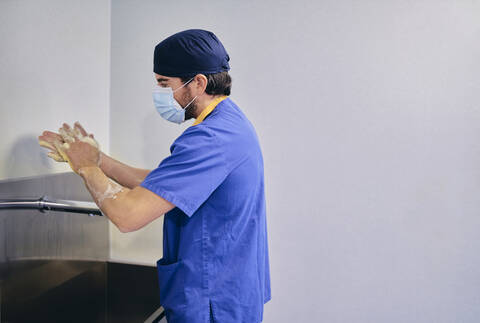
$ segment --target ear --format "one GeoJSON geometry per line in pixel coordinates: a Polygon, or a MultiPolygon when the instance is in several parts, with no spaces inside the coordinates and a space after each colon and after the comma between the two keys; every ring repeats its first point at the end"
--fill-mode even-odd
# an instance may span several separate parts
{"type": "Polygon", "coordinates": [[[193,86],[198,95],[200,95],[204,93],[206,89],[208,81],[207,77],[205,75],[201,74],[197,74],[194,78],[193,82],[193,86]]]}

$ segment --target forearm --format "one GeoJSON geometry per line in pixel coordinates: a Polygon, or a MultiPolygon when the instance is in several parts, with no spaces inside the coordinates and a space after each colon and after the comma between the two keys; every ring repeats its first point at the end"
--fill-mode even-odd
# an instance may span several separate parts
{"type": "Polygon", "coordinates": [[[81,168],[78,173],[83,179],[86,186],[93,198],[95,202],[99,207],[104,215],[105,215],[123,232],[127,232],[129,226],[128,222],[134,212],[133,211],[134,203],[128,198],[128,194],[131,190],[116,183],[106,176],[100,168],[95,166],[81,168]]]}
{"type": "Polygon", "coordinates": [[[101,154],[100,161],[100,167],[104,174],[109,177],[113,179],[122,186],[132,189],[140,184],[150,172],[150,170],[135,168],[122,163],[114,159],[103,153],[99,153],[101,154]]]}

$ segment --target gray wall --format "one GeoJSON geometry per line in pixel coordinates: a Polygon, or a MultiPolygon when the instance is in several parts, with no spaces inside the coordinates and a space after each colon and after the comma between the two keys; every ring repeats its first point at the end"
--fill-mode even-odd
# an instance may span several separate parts
{"type": "MultiPolygon", "coordinates": [[[[480,18],[480,3],[476,1],[190,1],[179,2],[114,0],[112,4],[111,152],[115,157],[140,167],[154,168],[168,153],[168,147],[185,127],[166,123],[156,114],[151,101],[153,49],[156,43],[173,33],[188,28],[205,28],[215,32],[230,52],[233,81],[233,97],[257,128],[265,158],[273,300],[265,306],[265,322],[478,322],[480,315],[480,264],[478,231],[480,226],[480,126],[480,18]]],[[[161,221],[156,221],[151,232],[128,236],[112,235],[112,256],[132,258],[136,249],[139,258],[153,261],[161,257],[161,221]]]]}
{"type": "Polygon", "coordinates": [[[67,164],[54,162],[46,156],[47,149],[39,147],[37,137],[45,130],[57,131],[64,121],[70,124],[78,120],[95,136],[104,151],[108,153],[109,115],[110,40],[110,0],[0,0],[0,179],[7,179],[56,173],[70,170],[67,164]]]}

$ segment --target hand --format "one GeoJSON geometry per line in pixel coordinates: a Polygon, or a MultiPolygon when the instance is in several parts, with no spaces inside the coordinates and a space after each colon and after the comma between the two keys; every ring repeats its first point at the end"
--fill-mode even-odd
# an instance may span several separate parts
{"type": "Polygon", "coordinates": [[[84,141],[91,144],[97,148],[99,148],[98,142],[95,141],[93,134],[88,134],[80,124],[79,122],[75,122],[73,132],[68,124],[64,124],[62,128],[59,129],[60,134],[54,132],[48,131],[44,131],[42,135],[38,137],[40,146],[53,150],[48,153],[48,157],[52,158],[58,162],[66,162],[66,161],[57,150],[55,147],[57,145],[62,145],[66,142],[73,142],[75,137],[82,141],[84,141]],[[91,138],[84,138],[89,137],[91,138]]]}
{"type": "Polygon", "coordinates": [[[75,173],[79,174],[79,170],[84,167],[93,167],[99,166],[100,162],[100,151],[95,147],[87,142],[81,141],[75,138],[73,142],[69,142],[64,144],[60,146],[56,146],[57,150],[62,156],[62,157],[68,161],[72,169],[75,173]]]}
{"type": "Polygon", "coordinates": [[[66,162],[61,155],[60,155],[55,147],[57,145],[63,145],[64,141],[62,137],[58,134],[50,131],[44,131],[42,135],[38,137],[40,146],[47,148],[51,150],[52,151],[48,152],[48,156],[58,162],[66,162]]]}
{"type": "Polygon", "coordinates": [[[95,166],[99,165],[99,160],[96,156],[92,156],[92,150],[87,147],[81,148],[82,144],[76,144],[76,142],[80,142],[88,144],[94,148],[97,148],[93,150],[99,152],[99,147],[98,143],[94,138],[93,134],[88,134],[80,124],[79,122],[75,122],[73,130],[68,124],[64,123],[58,134],[50,131],[44,131],[42,135],[38,137],[40,145],[53,151],[48,153],[48,156],[59,162],[69,162],[71,169],[78,173],[78,169],[87,165],[91,166],[93,164],[85,161],[86,160],[81,161],[77,155],[82,152],[86,154],[83,159],[87,158],[92,162],[96,162],[95,166]],[[73,144],[76,147],[72,151],[73,156],[69,157],[68,152],[73,144]],[[74,163],[70,158],[76,158],[74,163]]]}

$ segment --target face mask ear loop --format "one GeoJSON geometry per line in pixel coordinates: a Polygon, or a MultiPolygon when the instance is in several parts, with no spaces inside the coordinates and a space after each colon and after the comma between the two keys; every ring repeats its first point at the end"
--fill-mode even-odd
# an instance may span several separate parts
{"type": "Polygon", "coordinates": [[[185,111],[189,108],[191,104],[197,97],[196,95],[186,106],[184,109],[185,111]]]}
{"type": "Polygon", "coordinates": [[[185,86],[195,78],[193,77],[181,86],[174,90],[172,91],[174,92],[184,87],[185,86]]]}
{"type": "MultiPolygon", "coordinates": [[[[186,108],[182,108],[186,111],[189,108],[191,104],[198,96],[196,96],[184,107],[186,108]]],[[[195,78],[193,77],[185,83],[180,87],[173,91],[174,92],[181,88],[185,86],[195,78]]]]}

